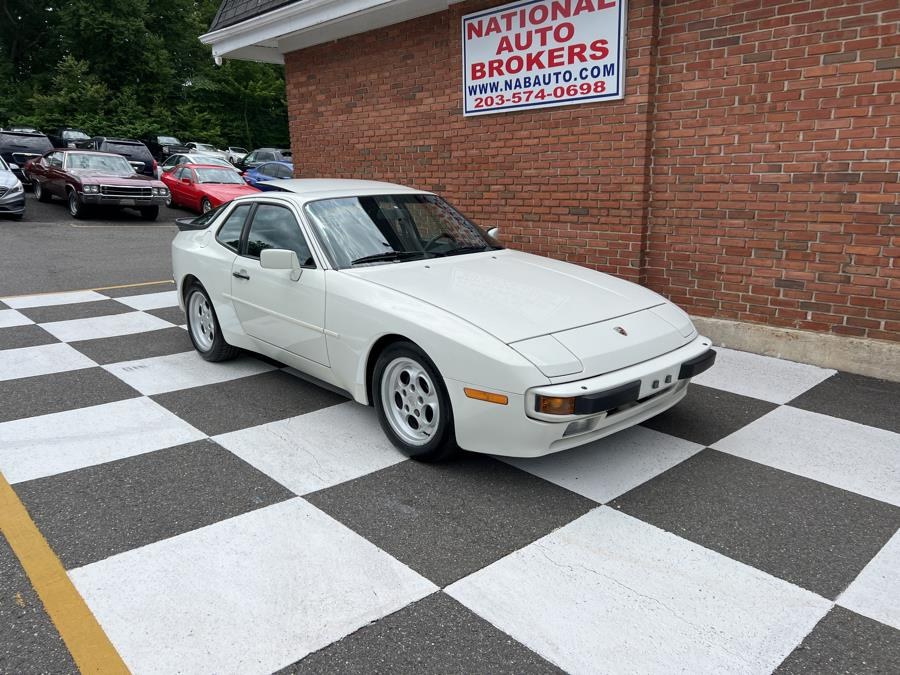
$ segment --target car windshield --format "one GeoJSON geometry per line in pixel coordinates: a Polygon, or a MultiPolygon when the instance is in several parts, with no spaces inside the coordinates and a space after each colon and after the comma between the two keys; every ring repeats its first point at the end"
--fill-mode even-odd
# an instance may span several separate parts
{"type": "Polygon", "coordinates": [[[245,148],[232,146],[231,145],[230,150],[233,152],[247,154],[247,150],[245,148]]]}
{"type": "Polygon", "coordinates": [[[181,145],[180,140],[175,137],[169,136],[159,136],[157,141],[161,144],[170,145],[181,145]]]}
{"type": "Polygon", "coordinates": [[[197,168],[195,170],[197,177],[199,183],[230,184],[236,184],[245,185],[244,180],[233,170],[222,168],[197,168]]]}
{"type": "Polygon", "coordinates": [[[11,133],[0,133],[0,144],[6,152],[8,150],[14,152],[24,151],[32,153],[35,152],[42,154],[53,147],[48,138],[43,135],[11,133]]]}
{"type": "Polygon", "coordinates": [[[434,195],[400,194],[328,199],[307,204],[307,211],[321,241],[336,268],[341,269],[357,265],[375,264],[478,252],[502,248],[499,244],[443,200],[434,195]]]}
{"type": "Polygon", "coordinates": [[[122,157],[117,155],[104,155],[84,153],[67,153],[66,160],[66,168],[72,170],[81,170],[100,171],[117,175],[129,175],[135,172],[130,164],[122,157]]]}
{"type": "Polygon", "coordinates": [[[150,153],[144,145],[133,143],[107,142],[107,149],[111,152],[119,153],[127,158],[144,159],[151,159],[150,153]]]}
{"type": "Polygon", "coordinates": [[[5,161],[1,156],[0,158],[0,171],[10,171],[9,167],[5,161]]]}
{"type": "Polygon", "coordinates": [[[233,165],[226,160],[215,156],[205,156],[207,155],[199,156],[196,154],[187,157],[193,163],[201,164],[204,163],[220,165],[226,167],[233,168],[233,165]]]}
{"type": "Polygon", "coordinates": [[[73,130],[67,130],[62,133],[63,139],[76,141],[79,140],[86,140],[90,138],[87,134],[81,131],[73,130]]]}
{"type": "Polygon", "coordinates": [[[216,148],[210,144],[196,143],[195,145],[196,149],[201,151],[208,152],[215,152],[216,148]]]}

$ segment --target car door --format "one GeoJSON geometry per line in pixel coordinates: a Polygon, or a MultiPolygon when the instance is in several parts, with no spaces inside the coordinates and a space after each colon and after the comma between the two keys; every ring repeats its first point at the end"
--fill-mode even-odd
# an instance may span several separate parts
{"type": "Polygon", "coordinates": [[[188,205],[185,194],[185,185],[182,181],[186,169],[180,166],[171,171],[171,178],[167,177],[166,183],[172,195],[172,201],[178,204],[186,206],[188,205]]]}
{"type": "Polygon", "coordinates": [[[44,182],[42,186],[45,189],[51,194],[62,197],[66,197],[66,178],[63,167],[65,156],[64,152],[55,151],[48,156],[47,168],[44,182]]]}
{"type": "Polygon", "coordinates": [[[250,336],[321,365],[329,366],[324,332],[325,310],[325,273],[315,262],[297,216],[289,206],[258,201],[243,240],[240,255],[233,261],[231,285],[234,308],[243,329],[250,336]],[[291,270],[270,270],[261,268],[259,260],[260,251],[269,248],[295,250],[303,268],[299,281],[291,280],[291,270]]]}

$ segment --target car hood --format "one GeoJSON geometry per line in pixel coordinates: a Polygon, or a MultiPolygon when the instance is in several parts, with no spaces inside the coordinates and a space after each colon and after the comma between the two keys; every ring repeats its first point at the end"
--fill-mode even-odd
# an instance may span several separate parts
{"type": "Polygon", "coordinates": [[[19,179],[15,174],[10,171],[0,170],[0,187],[10,188],[14,186],[19,183],[19,179]]]}
{"type": "Polygon", "coordinates": [[[258,194],[258,191],[245,184],[240,185],[236,184],[201,184],[196,186],[204,193],[227,201],[235,197],[251,193],[258,194]]]}
{"type": "Polygon", "coordinates": [[[507,344],[601,322],[667,303],[663,297],[638,285],[598,272],[567,263],[510,250],[501,250],[452,257],[348,269],[343,271],[441,308],[481,328],[507,344]]]}

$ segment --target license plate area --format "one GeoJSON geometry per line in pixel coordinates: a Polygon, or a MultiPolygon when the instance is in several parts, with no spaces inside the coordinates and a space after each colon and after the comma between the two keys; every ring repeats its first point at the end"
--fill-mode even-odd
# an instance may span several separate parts
{"type": "Polygon", "coordinates": [[[135,203],[135,199],[124,198],[119,200],[119,204],[122,206],[134,206],[136,202],[135,203]]]}
{"type": "Polygon", "coordinates": [[[641,381],[640,396],[641,399],[650,396],[670,387],[677,383],[680,364],[670,368],[658,371],[650,375],[643,377],[641,381]]]}

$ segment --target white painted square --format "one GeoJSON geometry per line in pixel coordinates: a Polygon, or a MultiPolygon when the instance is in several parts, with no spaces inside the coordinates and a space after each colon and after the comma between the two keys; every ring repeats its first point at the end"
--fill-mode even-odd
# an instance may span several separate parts
{"type": "Polygon", "coordinates": [[[24,315],[17,311],[12,309],[0,309],[0,328],[3,328],[27,325],[34,323],[33,321],[24,315]]]}
{"type": "Polygon", "coordinates": [[[600,507],[528,546],[449,586],[446,592],[508,634],[567,671],[601,673],[771,673],[828,611],[832,603],[817,595],[607,507],[600,507]]]}
{"type": "Polygon", "coordinates": [[[70,577],[133,673],[269,673],[293,662],[368,624],[432,593],[438,588],[385,552],[298,497],[69,571],[70,577]]]}
{"type": "Polygon", "coordinates": [[[860,614],[876,620],[900,630],[900,531],[898,531],[868,564],[838,599],[837,604],[860,614]]]}
{"type": "Polygon", "coordinates": [[[601,503],[608,502],[678,464],[701,450],[704,446],[674,437],[645,427],[635,426],[584,446],[534,459],[498,458],[523,470],[601,503]]]}
{"type": "Polygon", "coordinates": [[[10,308],[17,309],[61,305],[96,301],[107,300],[110,299],[94,291],[75,291],[69,292],[46,294],[41,294],[1,298],[0,300],[10,308]]]}
{"type": "Polygon", "coordinates": [[[134,309],[144,311],[169,307],[178,305],[178,296],[176,290],[115,298],[117,302],[124,304],[134,309]]]}
{"type": "Polygon", "coordinates": [[[187,352],[113,364],[102,366],[109,372],[115,375],[145,395],[153,395],[193,387],[208,385],[274,370],[274,367],[259,360],[248,356],[225,362],[214,363],[203,360],[195,351],[187,352]]]}
{"type": "Polygon", "coordinates": [[[170,323],[151,315],[136,311],[119,314],[52,322],[40,324],[42,328],[64,342],[70,342],[119,336],[152,331],[171,327],[170,323]]]}
{"type": "Polygon", "coordinates": [[[329,487],[392,465],[406,459],[387,439],[382,432],[372,409],[353,402],[349,402],[302,415],[213,437],[215,441],[297,494],[301,495],[329,487]]]}
{"type": "Polygon", "coordinates": [[[56,474],[203,439],[205,435],[150,399],[136,398],[101,405],[0,423],[0,471],[13,483],[56,474]]]}
{"type": "Polygon", "coordinates": [[[56,343],[30,347],[0,350],[0,381],[43,375],[80,369],[84,368],[95,367],[96,363],[67,344],[56,343]]]}
{"type": "Polygon", "coordinates": [[[889,503],[900,506],[900,434],[809,411],[783,405],[714,444],[716,449],[889,503]]]}
{"type": "Polygon", "coordinates": [[[692,380],[696,383],[742,395],[781,404],[788,402],[836,373],[834,369],[828,369],[720,347],[716,347],[717,359],[713,367],[692,380]]]}

